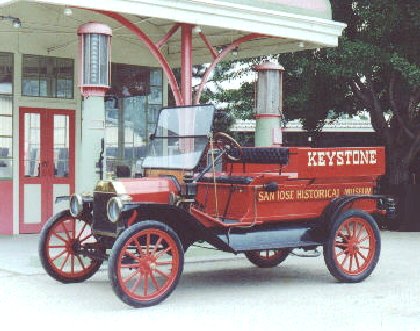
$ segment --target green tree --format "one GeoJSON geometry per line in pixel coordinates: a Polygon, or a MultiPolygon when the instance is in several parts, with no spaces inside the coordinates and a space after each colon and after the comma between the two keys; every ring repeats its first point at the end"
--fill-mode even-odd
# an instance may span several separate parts
{"type": "MultiPolygon", "coordinates": [[[[348,24],[337,49],[327,49],[313,55],[315,64],[320,72],[319,79],[329,81],[331,85],[326,89],[331,92],[332,102],[337,110],[354,111],[365,109],[370,112],[373,127],[387,148],[389,184],[410,183],[410,170],[419,154],[420,148],[420,46],[418,39],[420,32],[420,1],[416,0],[348,1],[332,0],[334,19],[348,24]]],[[[315,85],[316,92],[320,87],[315,85]]]]}
{"type": "Polygon", "coordinates": [[[231,62],[227,61],[221,62],[215,69],[209,82],[212,83],[212,87],[204,90],[200,101],[203,103],[213,101],[222,104],[231,118],[240,119],[249,119],[253,117],[253,113],[255,106],[255,82],[245,82],[237,89],[227,89],[223,88],[222,83],[242,77],[251,71],[253,66],[260,60],[258,59],[248,59],[244,60],[231,62]]]}
{"type": "MultiPolygon", "coordinates": [[[[359,1],[341,0],[332,0],[334,20],[348,24],[337,48],[331,48],[278,55],[274,57],[286,68],[284,88],[284,112],[287,119],[302,118],[304,128],[310,131],[316,131],[321,128],[327,115],[331,113],[355,113],[361,110],[367,110],[371,113],[372,126],[387,148],[387,171],[389,184],[401,184],[410,182],[410,170],[419,159],[420,147],[420,0],[363,0],[359,1]]],[[[236,118],[251,118],[255,102],[254,97],[255,89],[252,83],[245,83],[240,89],[207,91],[206,98],[229,102],[228,107],[236,118]]],[[[215,74],[214,80],[229,79],[247,70],[238,73],[232,70],[236,64],[224,63],[215,74]]],[[[241,61],[250,66],[262,59],[241,61]]]]}

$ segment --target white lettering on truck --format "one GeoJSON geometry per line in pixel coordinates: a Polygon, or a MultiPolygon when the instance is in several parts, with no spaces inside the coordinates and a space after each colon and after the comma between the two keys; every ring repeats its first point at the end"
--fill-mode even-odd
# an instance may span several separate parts
{"type": "Polygon", "coordinates": [[[376,164],[377,160],[376,158],[377,154],[377,150],[360,150],[329,151],[308,152],[308,167],[323,167],[327,166],[331,167],[335,166],[352,165],[376,164]]]}

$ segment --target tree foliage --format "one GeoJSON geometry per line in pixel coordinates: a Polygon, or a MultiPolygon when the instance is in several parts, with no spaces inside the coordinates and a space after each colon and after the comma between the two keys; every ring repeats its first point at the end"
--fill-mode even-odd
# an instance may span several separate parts
{"type": "MultiPolygon", "coordinates": [[[[315,131],[321,128],[327,115],[331,113],[355,113],[361,110],[367,110],[371,113],[372,125],[387,149],[389,182],[393,184],[406,183],[410,182],[410,170],[420,157],[420,0],[362,0],[358,1],[342,0],[331,0],[334,21],[345,22],[347,26],[337,48],[328,48],[273,56],[286,70],[284,89],[284,112],[287,119],[301,118],[305,129],[315,131]]],[[[254,103],[254,88],[251,83],[246,83],[238,90],[224,91],[220,89],[210,93],[207,97],[230,102],[230,107],[236,117],[247,118],[251,116],[254,103]]],[[[224,64],[216,75],[217,79],[230,77],[233,64],[224,64]]]]}
{"type": "Polygon", "coordinates": [[[334,78],[333,82],[340,81],[342,88],[342,105],[353,110],[366,109],[370,111],[374,129],[380,136],[388,151],[388,171],[390,183],[395,184],[410,182],[410,169],[416,161],[420,152],[420,46],[418,42],[420,35],[420,2],[416,0],[350,1],[332,0],[334,19],[345,22],[348,26],[338,48],[322,50],[320,55],[321,61],[326,64],[325,76],[334,78]]]}
{"type": "Polygon", "coordinates": [[[258,59],[249,59],[251,60],[246,60],[230,62],[221,62],[215,69],[212,78],[209,82],[213,83],[211,88],[205,89],[201,98],[201,102],[217,101],[218,104],[222,104],[225,110],[231,118],[240,119],[245,119],[252,118],[255,106],[255,82],[243,82],[238,89],[228,89],[224,88],[222,83],[234,80],[242,77],[249,73],[254,65],[258,62],[258,59]]]}

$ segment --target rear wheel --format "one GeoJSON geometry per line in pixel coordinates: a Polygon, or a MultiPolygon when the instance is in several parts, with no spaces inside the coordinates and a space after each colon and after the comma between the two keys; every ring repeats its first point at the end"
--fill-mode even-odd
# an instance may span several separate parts
{"type": "Polygon", "coordinates": [[[167,298],[176,287],[183,269],[184,259],[184,252],[180,241],[177,234],[168,226],[160,222],[154,221],[142,221],[129,228],[118,238],[113,247],[108,266],[108,274],[115,294],[124,302],[129,305],[136,307],[152,306],[157,304],[167,298]]]}
{"type": "Polygon", "coordinates": [[[270,268],[274,267],[278,265],[286,259],[290,252],[290,249],[266,249],[268,250],[255,251],[251,251],[245,252],[245,256],[247,257],[250,262],[261,268],[270,268]]]}
{"type": "Polygon", "coordinates": [[[324,260],[331,274],[339,280],[343,282],[358,282],[362,281],[372,273],[379,259],[381,244],[379,229],[373,217],[361,210],[349,210],[340,215],[333,223],[329,232],[327,241],[324,245],[324,260]]]}
{"type": "Polygon", "coordinates": [[[39,244],[39,254],[42,266],[51,277],[63,283],[73,283],[82,282],[94,275],[103,262],[84,255],[81,252],[88,247],[97,247],[103,254],[104,250],[99,248],[99,245],[94,237],[93,237],[90,224],[85,220],[72,217],[68,211],[64,211],[49,219],[42,229],[39,244]]]}

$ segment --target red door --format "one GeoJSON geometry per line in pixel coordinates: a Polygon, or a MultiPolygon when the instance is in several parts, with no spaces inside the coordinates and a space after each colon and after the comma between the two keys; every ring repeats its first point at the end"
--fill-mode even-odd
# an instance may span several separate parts
{"type": "Polygon", "coordinates": [[[20,107],[19,123],[20,132],[19,153],[20,157],[19,168],[19,196],[20,233],[38,233],[46,221],[55,213],[67,207],[67,203],[55,204],[55,197],[68,195],[74,192],[75,172],[75,153],[74,149],[75,131],[74,111],[68,110],[42,109],[20,107]]]}

